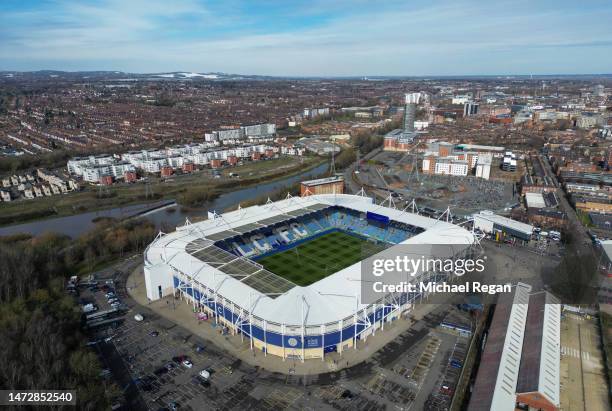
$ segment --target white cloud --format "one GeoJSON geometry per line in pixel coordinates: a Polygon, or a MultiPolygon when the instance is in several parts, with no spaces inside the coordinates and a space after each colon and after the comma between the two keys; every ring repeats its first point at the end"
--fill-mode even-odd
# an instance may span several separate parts
{"type": "MultiPolygon", "coordinates": [[[[612,35],[608,27],[612,8],[567,10],[560,5],[556,8],[527,7],[528,3],[510,2],[506,4],[463,1],[409,4],[393,3],[386,7],[381,3],[364,2],[347,13],[339,12],[325,24],[279,31],[274,29],[275,21],[260,21],[257,31],[241,30],[240,22],[250,18],[230,7],[224,12],[213,12],[196,1],[131,1],[107,0],[97,6],[60,2],[51,20],[47,20],[48,10],[8,14],[0,19],[5,28],[0,30],[0,68],[111,69],[144,72],[186,70],[281,75],[385,75],[529,73],[548,72],[562,73],[610,71],[612,35]]],[[[309,9],[297,7],[296,13],[302,12],[306,18],[325,3],[309,2],[309,9]]]]}

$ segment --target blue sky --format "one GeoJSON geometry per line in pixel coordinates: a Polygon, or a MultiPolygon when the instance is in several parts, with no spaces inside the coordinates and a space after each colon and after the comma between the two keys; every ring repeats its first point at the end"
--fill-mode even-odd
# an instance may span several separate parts
{"type": "Polygon", "coordinates": [[[531,74],[583,74],[612,72],[612,0],[565,1],[513,0],[402,0],[371,1],[361,0],[210,1],[190,0],[114,0],[80,1],[53,0],[0,0],[0,70],[117,70],[131,72],[183,71],[306,76],[531,74]]]}

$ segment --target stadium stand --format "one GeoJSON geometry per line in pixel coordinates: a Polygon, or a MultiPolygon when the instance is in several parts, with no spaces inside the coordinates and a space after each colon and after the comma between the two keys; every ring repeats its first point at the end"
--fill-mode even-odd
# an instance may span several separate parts
{"type": "Polygon", "coordinates": [[[285,250],[290,245],[332,230],[340,230],[377,241],[389,244],[397,244],[423,231],[422,229],[398,222],[390,221],[386,223],[369,218],[365,214],[338,207],[333,207],[328,209],[314,212],[304,216],[289,218],[274,225],[260,228],[246,234],[238,234],[234,237],[222,239],[216,243],[217,246],[236,255],[251,258],[256,258],[264,254],[268,255],[281,248],[285,250]]]}

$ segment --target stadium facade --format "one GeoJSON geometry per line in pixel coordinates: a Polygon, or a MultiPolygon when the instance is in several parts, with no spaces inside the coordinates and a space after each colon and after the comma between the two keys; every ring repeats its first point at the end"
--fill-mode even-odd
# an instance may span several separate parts
{"type": "MultiPolygon", "coordinates": [[[[361,263],[357,262],[306,286],[299,286],[266,269],[256,261],[260,257],[290,249],[297,244],[304,244],[331,231],[342,231],[390,248],[398,244],[456,244],[468,249],[475,241],[473,233],[457,225],[377,204],[370,197],[342,194],[326,194],[292,198],[236,210],[193,224],[187,222],[168,235],[161,233],[145,250],[144,273],[147,296],[151,301],[170,295],[179,296],[193,305],[194,314],[202,311],[227,332],[248,339],[251,347],[271,355],[295,359],[324,358],[326,353],[338,352],[357,347],[357,341],[365,341],[368,336],[384,330],[385,325],[411,310],[416,302],[427,297],[418,293],[387,294],[371,305],[361,302],[361,263]]],[[[440,281],[448,275],[443,273],[424,273],[414,281],[440,281]]]]}

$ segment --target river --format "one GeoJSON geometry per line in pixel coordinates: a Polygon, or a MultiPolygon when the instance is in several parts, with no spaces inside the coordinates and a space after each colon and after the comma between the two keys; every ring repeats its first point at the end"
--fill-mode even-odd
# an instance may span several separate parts
{"type": "Polygon", "coordinates": [[[139,204],[60,217],[9,226],[0,227],[0,236],[11,235],[21,233],[27,233],[35,236],[47,232],[54,232],[64,234],[74,238],[94,228],[95,224],[94,220],[101,217],[109,217],[123,219],[132,217],[145,218],[155,223],[158,228],[164,223],[173,226],[182,225],[186,218],[197,216],[206,216],[208,211],[215,210],[219,213],[242,202],[270,194],[279,189],[288,186],[305,179],[319,175],[326,171],[329,166],[326,162],[314,168],[298,174],[270,182],[236,190],[231,192],[224,193],[201,209],[185,211],[179,206],[168,206],[169,201],[162,201],[154,203],[139,204]],[[175,212],[169,212],[172,208],[175,212]]]}

